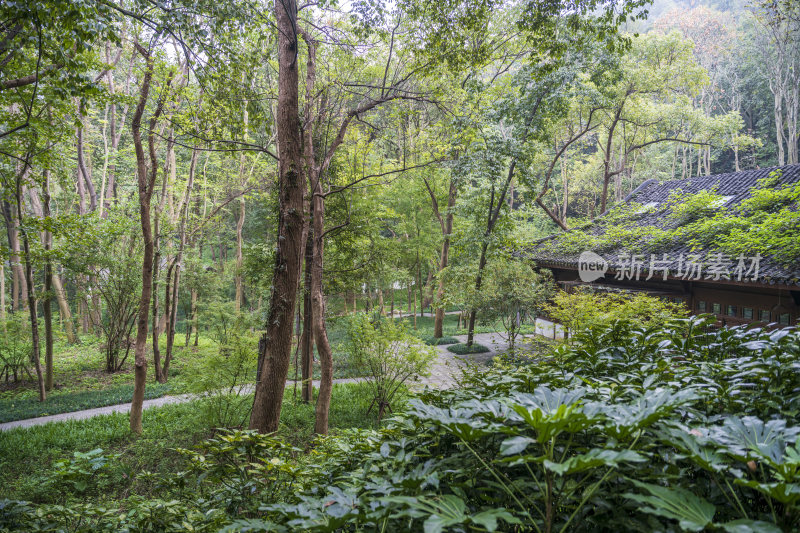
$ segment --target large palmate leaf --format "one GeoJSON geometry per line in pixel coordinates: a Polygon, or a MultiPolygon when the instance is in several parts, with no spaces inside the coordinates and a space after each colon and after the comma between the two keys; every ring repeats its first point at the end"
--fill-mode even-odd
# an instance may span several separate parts
{"type": "Polygon", "coordinates": [[[734,479],[735,483],[754,489],[785,505],[796,505],[800,500],[800,484],[796,483],[786,483],[780,482],[762,483],[755,480],[734,479]]]}
{"type": "Polygon", "coordinates": [[[546,442],[564,432],[573,433],[583,430],[594,423],[597,415],[591,415],[584,412],[580,401],[585,392],[583,388],[552,390],[546,387],[539,387],[531,394],[517,394],[513,396],[511,406],[514,411],[519,414],[526,423],[536,431],[536,441],[540,443],[546,442]]]}
{"type": "Polygon", "coordinates": [[[558,475],[568,475],[585,471],[600,467],[617,467],[620,463],[631,462],[644,462],[648,459],[640,454],[631,450],[624,450],[620,451],[594,448],[583,454],[574,456],[563,462],[558,463],[547,460],[543,463],[546,468],[558,475]]]}
{"type": "Polygon", "coordinates": [[[721,426],[709,428],[709,438],[724,447],[727,453],[742,460],[749,459],[754,456],[765,458],[775,464],[781,463],[787,443],[795,441],[800,431],[800,427],[787,427],[786,421],[775,419],[765,422],[756,417],[749,416],[745,417],[727,417],[721,426]]]}
{"type": "Polygon", "coordinates": [[[591,405],[609,419],[606,430],[610,434],[616,438],[622,440],[626,439],[636,432],[655,423],[671,414],[675,408],[697,398],[697,394],[691,389],[685,389],[677,391],[666,388],[656,388],[643,393],[630,403],[602,404],[598,402],[591,405]]]}
{"type": "Polygon", "coordinates": [[[433,495],[429,497],[395,497],[382,499],[388,503],[400,504],[406,506],[413,511],[408,515],[424,519],[423,527],[424,533],[440,533],[455,526],[470,524],[478,525],[488,531],[496,531],[499,519],[511,524],[521,524],[519,520],[503,508],[491,509],[474,514],[470,513],[464,501],[456,495],[445,495],[433,495]]]}
{"type": "Polygon", "coordinates": [[[677,520],[682,529],[688,531],[701,531],[711,524],[716,510],[714,506],[704,499],[682,488],[669,488],[631,480],[636,486],[647,491],[650,495],[627,493],[623,495],[630,499],[647,505],[640,508],[641,511],[663,517],[677,520]]]}
{"type": "Polygon", "coordinates": [[[457,407],[449,409],[436,407],[418,400],[410,400],[408,406],[406,416],[424,424],[430,424],[439,425],[463,440],[470,441],[492,434],[488,423],[477,417],[472,416],[475,412],[474,408],[461,409],[457,407]]]}
{"type": "Polygon", "coordinates": [[[662,441],[678,450],[684,456],[705,470],[713,472],[722,472],[728,469],[729,465],[725,461],[725,457],[719,453],[712,447],[704,444],[700,441],[702,432],[682,425],[677,425],[673,427],[662,428],[659,432],[662,441]]]}

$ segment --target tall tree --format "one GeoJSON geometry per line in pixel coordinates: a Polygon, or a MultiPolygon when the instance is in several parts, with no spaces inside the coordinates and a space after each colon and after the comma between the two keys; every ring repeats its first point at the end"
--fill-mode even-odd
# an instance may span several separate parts
{"type": "Polygon", "coordinates": [[[138,310],[136,342],[134,355],[135,359],[134,389],[129,418],[131,432],[142,433],[142,410],[146,384],[147,368],[146,347],[148,332],[148,319],[152,287],[154,248],[151,219],[151,201],[158,171],[156,163],[155,142],[155,129],[163,109],[169,86],[171,82],[171,75],[165,82],[155,110],[150,118],[147,139],[150,158],[149,163],[144,151],[141,132],[141,124],[150,91],[155,62],[154,49],[160,38],[160,33],[156,33],[150,40],[150,49],[143,48],[138,42],[134,44],[145,60],[145,69],[139,92],[139,100],[131,122],[131,127],[136,157],[139,212],[144,248],[142,263],[142,287],[138,310]]]}
{"type": "Polygon", "coordinates": [[[291,355],[293,318],[303,255],[304,196],[306,188],[306,174],[303,167],[301,128],[299,111],[297,6],[295,0],[280,0],[275,2],[274,12],[278,37],[278,68],[277,135],[279,170],[279,195],[277,239],[270,306],[264,332],[259,343],[259,379],[256,386],[249,427],[267,433],[277,431],[291,355]]]}

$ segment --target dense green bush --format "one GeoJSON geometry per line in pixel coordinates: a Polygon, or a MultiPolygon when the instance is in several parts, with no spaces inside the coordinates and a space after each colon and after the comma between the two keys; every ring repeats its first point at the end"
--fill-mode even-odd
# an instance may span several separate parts
{"type": "Polygon", "coordinates": [[[711,320],[692,318],[646,327],[627,321],[596,325],[570,345],[562,345],[532,365],[510,368],[499,364],[487,371],[472,370],[458,390],[424,392],[380,431],[354,431],[321,439],[309,454],[301,454],[275,438],[244,432],[227,433],[187,455],[186,475],[162,480],[162,501],[125,501],[128,513],[111,517],[104,508],[38,506],[17,502],[0,502],[0,524],[34,530],[47,520],[51,531],[70,523],[75,530],[121,529],[132,512],[143,514],[172,501],[171,522],[163,519],[157,526],[164,531],[186,529],[177,516],[199,530],[248,531],[466,531],[470,530],[557,531],[664,531],[791,532],[800,527],[800,428],[795,422],[800,411],[800,336],[795,330],[711,329],[711,320]],[[84,513],[86,528],[75,527],[68,514],[84,513]]]}
{"type": "Polygon", "coordinates": [[[206,421],[212,427],[241,427],[249,417],[256,375],[258,355],[256,350],[257,341],[249,335],[248,322],[243,315],[235,315],[231,318],[220,312],[213,328],[216,332],[214,338],[218,345],[217,352],[209,355],[190,368],[186,375],[186,387],[188,392],[199,395],[208,400],[201,404],[206,421]]]}
{"type": "Polygon", "coordinates": [[[359,313],[347,318],[347,337],[345,348],[351,366],[362,368],[366,374],[365,381],[372,391],[374,407],[382,418],[385,409],[391,409],[392,398],[410,381],[415,381],[427,374],[436,354],[435,349],[419,345],[417,338],[407,331],[402,322],[379,318],[371,320],[367,314],[359,313]]]}
{"type": "Polygon", "coordinates": [[[632,293],[627,291],[611,292],[597,291],[590,287],[578,287],[571,292],[557,291],[549,304],[544,306],[545,313],[558,324],[562,325],[570,336],[578,335],[597,327],[602,327],[620,321],[648,326],[661,324],[676,318],[684,318],[688,316],[688,309],[682,304],[675,303],[643,293],[632,293]]]}
{"type": "Polygon", "coordinates": [[[16,382],[26,377],[33,379],[30,369],[30,358],[32,349],[30,327],[24,313],[15,313],[0,324],[0,379],[5,376],[6,382],[10,379],[16,382]]]}

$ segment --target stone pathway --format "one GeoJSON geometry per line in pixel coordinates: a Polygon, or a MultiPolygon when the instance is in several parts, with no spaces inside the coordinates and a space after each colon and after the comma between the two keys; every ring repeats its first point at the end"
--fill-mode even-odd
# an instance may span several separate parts
{"type": "MultiPolygon", "coordinates": [[[[485,363],[492,359],[495,355],[508,349],[508,344],[504,335],[497,333],[482,333],[474,335],[474,341],[491,349],[487,353],[459,356],[447,350],[447,346],[437,346],[438,356],[432,367],[430,375],[413,384],[412,388],[418,390],[428,387],[439,390],[454,387],[466,362],[485,363]]],[[[127,403],[78,411],[9,422],[0,424],[0,432],[16,428],[23,428],[47,424],[46,423],[88,419],[96,416],[129,412],[131,404],[127,403]]],[[[143,401],[143,410],[164,405],[184,403],[196,399],[196,395],[183,394],[185,395],[167,396],[143,401]]],[[[545,321],[541,326],[537,320],[537,333],[553,335],[551,323],[545,321]]],[[[342,378],[333,380],[335,384],[361,382],[364,378],[342,378]]],[[[466,342],[466,335],[455,336],[461,342],[466,342]]],[[[518,338],[518,343],[524,342],[524,338],[518,338]]],[[[287,387],[292,386],[294,382],[287,382],[287,387]]],[[[315,380],[314,383],[318,388],[319,382],[315,380]]]]}

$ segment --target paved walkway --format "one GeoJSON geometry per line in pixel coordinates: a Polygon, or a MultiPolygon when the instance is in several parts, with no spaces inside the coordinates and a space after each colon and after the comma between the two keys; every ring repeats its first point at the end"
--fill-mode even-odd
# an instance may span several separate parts
{"type": "MultiPolygon", "coordinates": [[[[474,342],[485,346],[491,350],[485,353],[459,356],[447,350],[447,346],[437,346],[438,356],[432,367],[430,375],[413,384],[411,388],[420,390],[427,386],[436,389],[446,389],[455,386],[466,361],[481,363],[485,363],[492,359],[495,355],[508,349],[508,343],[504,335],[497,333],[482,333],[474,335],[474,342]]],[[[129,403],[77,411],[9,422],[0,424],[0,432],[19,427],[23,428],[71,420],[80,420],[115,413],[127,413],[131,409],[129,403]]],[[[196,399],[196,395],[183,394],[147,400],[143,401],[143,410],[164,405],[184,403],[196,399]]],[[[552,323],[542,321],[541,326],[537,320],[537,333],[553,338],[552,323]]],[[[335,384],[361,382],[364,378],[342,378],[333,380],[335,384]]],[[[454,337],[461,342],[466,342],[466,334],[454,337]]],[[[314,380],[314,386],[319,387],[319,381],[314,380]]],[[[518,343],[524,342],[524,338],[518,338],[518,343]]],[[[287,382],[287,387],[294,383],[287,382]]]]}

